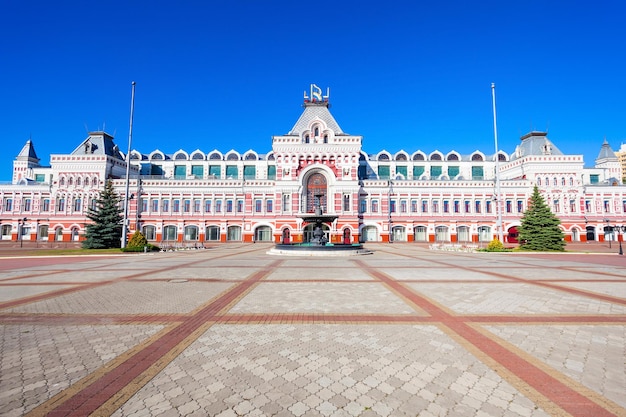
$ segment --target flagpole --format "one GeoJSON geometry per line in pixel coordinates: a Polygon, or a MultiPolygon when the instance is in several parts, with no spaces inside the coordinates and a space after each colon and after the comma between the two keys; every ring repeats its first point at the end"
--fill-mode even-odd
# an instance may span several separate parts
{"type": "Polygon", "coordinates": [[[496,158],[495,167],[496,196],[495,196],[497,220],[498,238],[500,242],[504,243],[503,232],[502,210],[501,205],[501,192],[500,185],[499,162],[498,138],[497,134],[496,113],[495,88],[495,83],[491,83],[492,95],[493,119],[494,132],[495,152],[495,160],[496,158]]]}
{"type": "Polygon", "coordinates": [[[126,156],[126,179],[124,201],[124,213],[121,242],[121,248],[125,248],[127,243],[128,225],[129,202],[130,200],[129,195],[130,163],[130,156],[132,140],[132,132],[134,112],[135,83],[133,80],[131,91],[131,97],[130,120],[128,142],[128,150],[126,156]]]}

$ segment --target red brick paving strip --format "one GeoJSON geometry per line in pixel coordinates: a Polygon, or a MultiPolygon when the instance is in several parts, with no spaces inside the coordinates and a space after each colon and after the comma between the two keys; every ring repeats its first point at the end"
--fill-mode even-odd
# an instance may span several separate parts
{"type": "Polygon", "coordinates": [[[359,266],[422,309],[428,312],[444,325],[516,376],[532,388],[561,408],[575,417],[592,417],[617,416],[566,385],[562,382],[537,367],[474,329],[461,318],[450,315],[445,311],[428,300],[418,295],[401,283],[360,261],[356,261],[359,266]]]}
{"type": "MultiPolygon", "coordinates": [[[[46,415],[51,417],[62,416],[83,417],[92,413],[121,390],[165,356],[196,330],[212,319],[223,309],[247,291],[279,265],[283,261],[276,261],[269,265],[215,299],[195,314],[189,317],[178,326],[159,339],[144,347],[130,358],[118,366],[106,372],[90,384],[66,400],[59,403],[53,398],[35,409],[27,415],[32,416],[46,415]]],[[[163,367],[169,362],[161,362],[163,367]]],[[[135,392],[142,387],[137,386],[135,392]]]]}

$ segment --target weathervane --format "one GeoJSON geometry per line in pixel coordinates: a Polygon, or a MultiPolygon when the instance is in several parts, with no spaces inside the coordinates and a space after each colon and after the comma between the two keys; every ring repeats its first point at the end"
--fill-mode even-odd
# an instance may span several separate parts
{"type": "Polygon", "coordinates": [[[311,102],[315,103],[318,102],[322,102],[327,103],[329,100],[329,90],[328,86],[326,95],[322,95],[322,89],[314,84],[310,84],[310,99],[305,90],[304,92],[304,102],[307,103],[311,102]]]}

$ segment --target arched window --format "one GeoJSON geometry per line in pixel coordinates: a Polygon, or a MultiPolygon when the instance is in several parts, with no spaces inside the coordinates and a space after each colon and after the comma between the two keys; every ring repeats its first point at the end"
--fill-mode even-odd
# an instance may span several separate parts
{"type": "Polygon", "coordinates": [[[220,230],[219,226],[212,225],[214,226],[208,226],[206,227],[205,236],[205,240],[208,241],[219,241],[220,239],[220,230]]]}
{"type": "Polygon", "coordinates": [[[433,154],[432,156],[431,154],[430,160],[435,161],[441,161],[442,159],[441,155],[437,154],[433,154]]]}
{"type": "Polygon", "coordinates": [[[146,239],[150,241],[156,239],[156,230],[155,226],[151,225],[146,225],[144,226],[143,227],[143,233],[146,239]]]}
{"type": "Polygon", "coordinates": [[[457,231],[457,240],[460,242],[469,242],[471,239],[470,232],[470,228],[467,226],[458,226],[457,231]]]}
{"type": "Polygon", "coordinates": [[[566,185],[566,181],[565,177],[562,177],[561,180],[561,185],[564,186],[566,185]]]}
{"type": "Polygon", "coordinates": [[[308,214],[315,212],[315,209],[318,205],[324,212],[327,205],[327,184],[326,177],[320,173],[314,173],[307,179],[307,201],[306,205],[308,214]]]}
{"type": "Polygon", "coordinates": [[[216,152],[213,152],[209,157],[210,160],[221,160],[222,158],[220,154],[216,152]]]}
{"type": "Polygon", "coordinates": [[[165,241],[176,241],[177,239],[177,226],[173,225],[168,225],[163,228],[163,235],[162,239],[165,241]]]}
{"type": "Polygon", "coordinates": [[[198,227],[194,225],[188,225],[190,226],[185,226],[184,233],[184,240],[187,241],[197,241],[198,239],[198,227]]]}
{"type": "Polygon", "coordinates": [[[196,153],[192,155],[192,159],[195,160],[202,160],[204,159],[204,155],[202,153],[198,152],[196,152],[196,153]]]}
{"type": "Polygon", "coordinates": [[[388,155],[386,154],[383,154],[379,155],[378,160],[380,161],[384,161],[382,160],[386,161],[390,159],[388,155]]]}
{"type": "Polygon", "coordinates": [[[540,186],[542,185],[542,181],[541,178],[537,178],[537,185],[540,186]]]}
{"type": "Polygon", "coordinates": [[[498,153],[498,161],[502,162],[506,162],[506,156],[500,153],[499,155],[498,153]]]}
{"type": "Polygon", "coordinates": [[[406,155],[404,154],[401,154],[397,155],[395,159],[398,161],[406,161],[407,159],[406,155]]]}
{"type": "Polygon", "coordinates": [[[184,153],[180,152],[181,153],[177,153],[175,157],[175,160],[186,160],[187,158],[187,157],[184,153]]]}
{"type": "Polygon", "coordinates": [[[232,153],[228,155],[227,158],[228,161],[235,161],[239,160],[239,156],[235,153],[232,153]]]}
{"type": "Polygon", "coordinates": [[[268,242],[272,241],[272,231],[270,227],[268,226],[260,226],[255,229],[255,241],[268,241],[268,242]]]}
{"type": "Polygon", "coordinates": [[[444,226],[437,226],[435,229],[435,240],[438,242],[445,242],[449,241],[448,232],[448,227],[444,226]]]}
{"type": "Polygon", "coordinates": [[[483,157],[479,154],[475,153],[477,154],[473,154],[471,158],[472,161],[483,161],[483,157]]]}
{"type": "Polygon", "coordinates": [[[419,242],[427,242],[428,240],[427,227],[425,226],[416,226],[414,229],[414,241],[419,242]]]}
{"type": "Polygon", "coordinates": [[[229,226],[227,232],[227,240],[230,241],[241,241],[241,227],[239,226],[229,226]]]}
{"type": "Polygon", "coordinates": [[[420,153],[418,153],[414,155],[413,158],[414,161],[424,161],[425,159],[424,155],[420,153]]]}
{"type": "Polygon", "coordinates": [[[447,160],[450,161],[458,161],[459,159],[459,157],[455,154],[450,154],[449,156],[448,154],[447,160]]]}
{"type": "Polygon", "coordinates": [[[571,177],[569,179],[569,185],[572,186],[574,185],[574,179],[575,178],[571,177]]]}

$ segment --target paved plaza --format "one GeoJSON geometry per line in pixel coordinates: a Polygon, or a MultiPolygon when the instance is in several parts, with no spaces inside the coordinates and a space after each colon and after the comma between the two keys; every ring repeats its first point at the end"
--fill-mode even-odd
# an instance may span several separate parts
{"type": "Polygon", "coordinates": [[[205,250],[125,255],[0,258],[0,416],[8,416],[345,416],[590,416],[626,416],[626,257],[613,254],[460,253],[429,250],[409,244],[371,244],[372,255],[337,258],[274,256],[266,254],[270,246],[262,244],[228,244],[205,250]]]}

